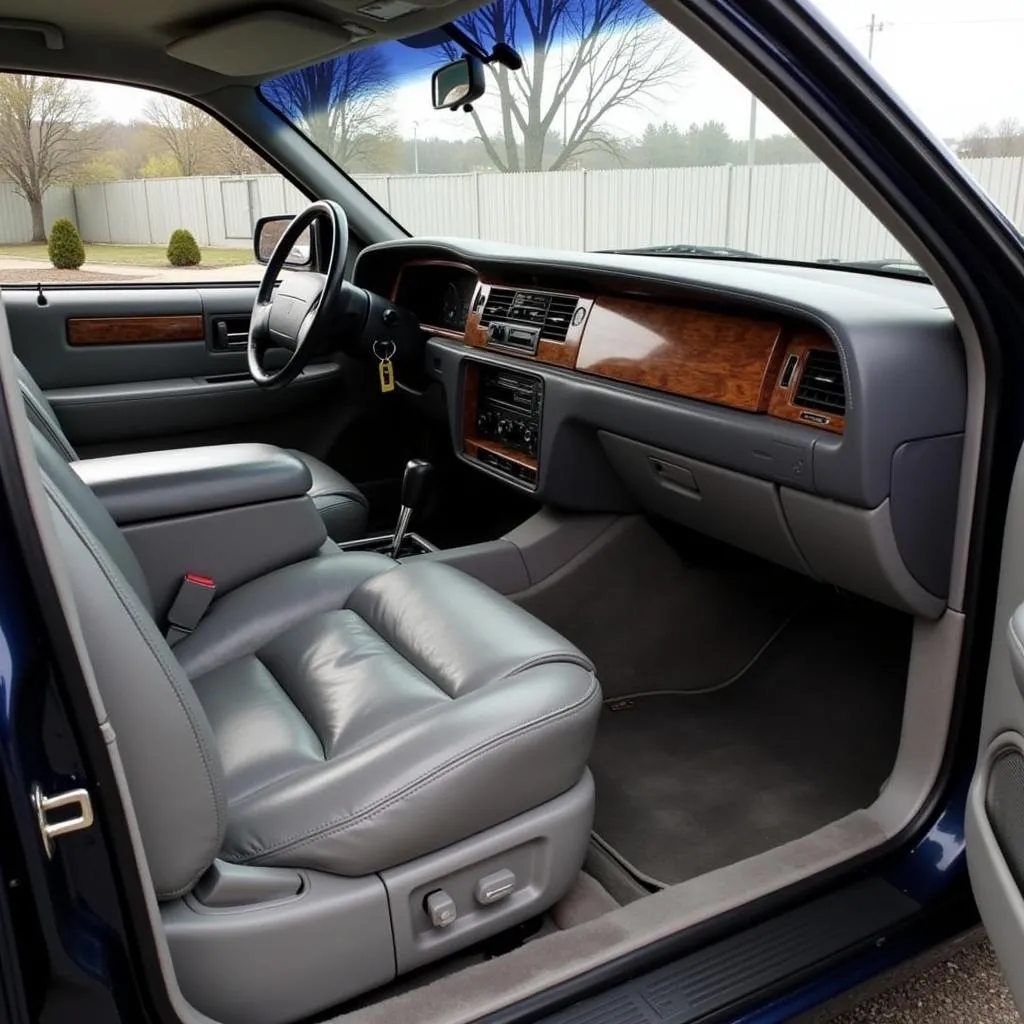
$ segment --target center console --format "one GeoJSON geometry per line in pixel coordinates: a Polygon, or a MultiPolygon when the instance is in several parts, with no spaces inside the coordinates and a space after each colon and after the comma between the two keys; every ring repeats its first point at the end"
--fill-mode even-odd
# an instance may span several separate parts
{"type": "Polygon", "coordinates": [[[543,381],[539,376],[494,366],[471,362],[466,367],[463,419],[463,451],[466,456],[532,489],[536,488],[543,402],[543,381]]]}
{"type": "Polygon", "coordinates": [[[187,574],[197,574],[215,580],[219,596],[253,579],[316,554],[327,538],[323,522],[307,493],[311,481],[308,468],[293,455],[272,446],[260,444],[235,444],[132,454],[72,462],[72,470],[89,486],[117,523],[143,569],[158,618],[166,615],[187,574]]]}

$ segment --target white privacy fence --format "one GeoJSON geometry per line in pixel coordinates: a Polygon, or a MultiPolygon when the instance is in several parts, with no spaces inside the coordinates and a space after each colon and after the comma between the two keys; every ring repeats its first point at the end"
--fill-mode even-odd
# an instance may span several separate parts
{"type": "MultiPolygon", "coordinates": [[[[479,173],[421,176],[365,175],[355,180],[413,234],[442,234],[561,248],[595,249],[678,243],[730,246],[781,258],[808,259],[831,257],[842,259],[897,258],[905,254],[861,203],[820,163],[801,164],[499,174],[479,173]]],[[[57,215],[75,219],[86,242],[164,244],[176,227],[188,228],[202,245],[249,247],[254,223],[262,215],[298,212],[308,200],[278,174],[240,177],[198,177],[138,180],[50,189],[45,204],[47,227],[57,215]]],[[[965,160],[964,165],[1020,229],[1024,226],[1024,157],[965,160]]],[[[0,185],[0,242],[29,241],[31,224],[27,204],[7,185],[0,185]]]]}
{"type": "MultiPolygon", "coordinates": [[[[16,193],[13,185],[9,183],[0,183],[0,242],[11,243],[20,243],[32,241],[32,227],[30,207],[26,201],[16,193]]],[[[44,222],[47,233],[55,220],[64,217],[75,219],[73,192],[71,188],[50,188],[45,194],[43,204],[44,222]]]]}
{"type": "Polygon", "coordinates": [[[131,180],[74,187],[80,233],[85,241],[105,243],[164,244],[177,227],[190,230],[202,246],[247,247],[252,245],[252,232],[256,219],[266,214],[299,212],[309,201],[279,174],[242,177],[220,177],[212,176],[131,180]]]}

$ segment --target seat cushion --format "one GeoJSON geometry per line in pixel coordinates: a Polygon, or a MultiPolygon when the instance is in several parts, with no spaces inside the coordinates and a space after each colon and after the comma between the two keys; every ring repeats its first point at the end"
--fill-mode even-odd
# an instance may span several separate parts
{"type": "Polygon", "coordinates": [[[560,636],[482,584],[445,565],[420,559],[399,565],[382,556],[355,553],[320,557],[279,571],[226,596],[175,652],[189,675],[210,720],[223,764],[228,811],[223,857],[237,862],[305,867],[354,876],[379,871],[449,845],[542,804],[571,788],[584,774],[602,698],[590,661],[560,636]]]}
{"type": "Polygon", "coordinates": [[[290,454],[302,461],[309,469],[312,479],[312,485],[308,492],[321,515],[330,538],[339,542],[361,538],[365,533],[368,510],[368,503],[357,487],[321,460],[299,450],[288,450],[290,454]]]}

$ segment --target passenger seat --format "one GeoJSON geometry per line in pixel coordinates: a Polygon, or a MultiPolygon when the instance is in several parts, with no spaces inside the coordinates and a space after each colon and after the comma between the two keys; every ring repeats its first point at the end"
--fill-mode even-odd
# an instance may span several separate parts
{"type": "Polygon", "coordinates": [[[278,1024],[308,1017],[545,912],[573,885],[586,854],[594,808],[594,786],[586,766],[603,701],[592,663],[565,639],[498,594],[450,566],[421,559],[403,563],[373,553],[322,554],[268,573],[218,597],[190,634],[171,650],[155,620],[154,601],[141,566],[110,515],[46,436],[32,430],[42,478],[95,677],[118,744],[179,985],[194,1007],[224,1024],[278,1024]]]}

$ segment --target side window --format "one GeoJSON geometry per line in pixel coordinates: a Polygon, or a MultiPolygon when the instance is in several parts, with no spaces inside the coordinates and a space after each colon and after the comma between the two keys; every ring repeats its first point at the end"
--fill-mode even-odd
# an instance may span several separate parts
{"type": "Polygon", "coordinates": [[[243,142],[198,107],[161,94],[110,84],[19,74],[0,74],[0,285],[121,282],[128,285],[186,281],[210,283],[259,279],[262,269],[252,257],[252,229],[259,215],[299,211],[308,201],[243,142]],[[33,126],[27,144],[21,127],[33,126]]]}

